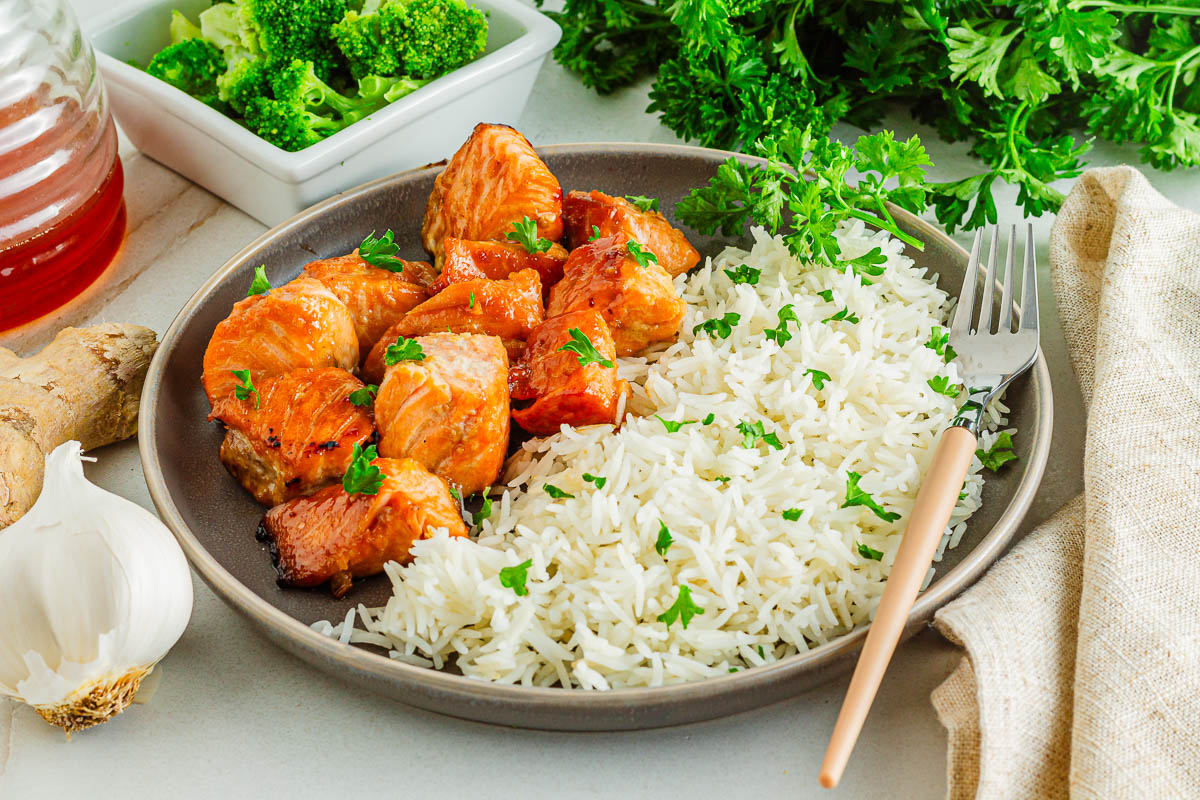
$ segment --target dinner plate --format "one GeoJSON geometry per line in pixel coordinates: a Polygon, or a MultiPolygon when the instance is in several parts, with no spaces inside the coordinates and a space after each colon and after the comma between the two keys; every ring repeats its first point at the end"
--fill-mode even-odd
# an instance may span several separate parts
{"type": "MultiPolygon", "coordinates": [[[[502,685],[399,662],[377,649],[343,644],[310,628],[316,620],[340,621],[351,607],[384,605],[391,591],[385,576],[358,581],[346,597],[334,601],[327,588],[304,590],[279,588],[268,551],[254,536],[264,511],[229,475],[217,458],[223,430],[205,419],[209,409],[201,386],[202,356],[214,328],[246,293],[255,267],[263,263],[273,286],[294,278],[309,261],[351,252],[367,232],[393,229],[402,257],[423,258],[418,229],[439,165],[379,179],[326,200],[262,235],[227,262],[187,302],[167,331],[149,369],[142,397],[139,449],[150,493],[163,520],[174,532],[194,568],[219,596],[285,649],[314,666],[369,691],[383,693],[407,704],[458,717],[521,727],[568,730],[639,729],[692,722],[749,710],[796,694],[849,669],[863,642],[866,628],[780,661],[697,682],[660,687],[594,691],[502,685]]],[[[969,586],[1004,550],[1037,491],[1050,447],[1052,396],[1046,361],[1040,356],[1032,370],[1013,384],[1007,395],[1019,460],[985,482],[982,507],[972,518],[958,548],[948,551],[909,616],[907,635],[929,621],[935,610],[969,586]]],[[[660,197],[666,216],[690,189],[706,182],[730,153],[686,146],[629,144],[571,144],[538,149],[565,189],[598,189],[615,195],[638,194],[660,197]]],[[[948,292],[958,293],[968,255],[946,235],[919,218],[893,207],[899,225],[925,243],[924,251],[908,251],[948,292]]],[[[704,255],[715,255],[729,240],[686,232],[704,255]]]]}

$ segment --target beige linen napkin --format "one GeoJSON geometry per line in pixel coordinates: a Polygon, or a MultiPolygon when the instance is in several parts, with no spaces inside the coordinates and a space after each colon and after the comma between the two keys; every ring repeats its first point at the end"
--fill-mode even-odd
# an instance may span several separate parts
{"type": "Polygon", "coordinates": [[[949,734],[949,798],[1150,798],[1200,798],[1200,216],[1169,204],[1136,169],[1120,167],[1092,170],[1082,176],[1060,212],[1051,235],[1051,277],[1071,355],[1087,409],[1083,493],[1025,539],[968,592],[936,614],[936,626],[967,651],[962,663],[933,694],[933,702],[949,734]]]}

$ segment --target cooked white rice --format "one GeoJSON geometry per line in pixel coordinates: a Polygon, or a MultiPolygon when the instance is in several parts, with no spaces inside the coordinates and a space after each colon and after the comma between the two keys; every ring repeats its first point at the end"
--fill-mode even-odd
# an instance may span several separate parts
{"type": "MultiPolygon", "coordinates": [[[[798,263],[779,240],[757,230],[752,251],[727,250],[714,261],[675,282],[689,307],[678,341],[646,357],[620,359],[619,372],[633,384],[632,413],[620,430],[595,425],[529,441],[507,466],[506,485],[475,540],[438,536],[416,543],[412,564],[386,566],[395,593],[383,609],[358,608],[359,629],[350,615],[342,624],[316,623],[328,635],[389,647],[394,658],[439,668],[452,658],[466,676],[498,682],[602,689],[687,682],[767,663],[830,640],[871,619],[936,438],[955,414],[957,402],[930,389],[927,380],[941,374],[957,382],[956,368],[926,346],[933,326],[944,325],[950,301],[890,238],[852,223],[837,233],[846,258],[879,246],[887,256],[886,273],[865,286],[852,274],[798,263]],[[863,507],[842,508],[848,471],[862,474],[860,486],[900,519],[887,523],[863,507]],[[674,603],[683,584],[704,613],[668,627],[657,618],[674,603]],[[760,422],[778,437],[784,449],[743,445],[738,422],[760,422]],[[727,340],[692,333],[693,326],[731,311],[742,317],[727,340]],[[781,347],[763,335],[786,303],[796,310],[791,340],[781,347]],[[532,559],[525,597],[500,584],[499,570],[532,559]],[[743,264],[762,270],[758,285],[734,284],[723,270],[743,264]],[[700,420],[712,413],[713,424],[694,422],[671,434],[653,413],[671,421],[700,420]],[[662,522],[674,540],[664,558],[655,549],[662,522]],[[846,306],[861,322],[822,322],[846,306]],[[815,389],[808,368],[830,374],[823,390],[815,389]],[[859,555],[859,543],[884,553],[881,562],[859,555]],[[556,500],[543,489],[548,483],[575,496],[556,500]],[[607,479],[600,490],[582,478],[585,473],[607,479]],[[799,520],[783,519],[786,509],[802,509],[799,520]],[[832,303],[817,293],[832,288],[832,303]]],[[[980,506],[981,466],[976,458],[938,554],[958,543],[969,515],[980,506]]],[[[988,411],[991,427],[1004,424],[999,405],[988,411]]]]}

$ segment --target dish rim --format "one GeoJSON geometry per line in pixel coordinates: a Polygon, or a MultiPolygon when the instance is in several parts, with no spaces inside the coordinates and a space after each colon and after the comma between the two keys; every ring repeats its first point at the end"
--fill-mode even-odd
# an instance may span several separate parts
{"type": "MultiPolygon", "coordinates": [[[[158,457],[154,410],[166,368],[168,346],[204,299],[222,283],[254,249],[333,207],[401,177],[441,167],[430,165],[376,179],[328,198],[268,230],[237,252],[192,294],[163,335],[147,374],[140,404],[139,452],[148,489],[159,515],[175,535],[194,569],[225,602],[260,626],[271,636],[348,670],[343,678],[355,677],[378,685],[403,677],[441,695],[457,695],[483,705],[521,704],[531,716],[561,714],[560,705],[569,698],[574,713],[613,712],[634,705],[672,706],[706,698],[727,688],[750,693],[849,657],[863,645],[869,624],[814,648],[762,666],[696,681],[655,687],[636,687],[598,691],[495,683],[405,663],[324,635],[275,607],[234,578],[195,537],[169,496],[158,457]]],[[[928,621],[936,610],[975,582],[1009,544],[1039,489],[1052,443],[1053,395],[1047,362],[1040,348],[1029,378],[1035,380],[1040,400],[1028,466],[999,519],[960,562],[920,593],[908,617],[906,632],[928,621]]],[[[626,142],[582,142],[538,147],[539,156],[579,155],[602,150],[619,155],[699,155],[733,157],[750,164],[764,164],[764,159],[732,152],[687,145],[626,142]]],[[[966,262],[968,252],[935,225],[889,203],[890,213],[927,237],[939,239],[966,262]]],[[[577,726],[547,725],[543,729],[582,730],[616,730],[615,726],[594,726],[581,719],[577,726]]],[[[411,703],[444,714],[481,720],[499,714],[470,715],[415,702],[411,703]]]]}

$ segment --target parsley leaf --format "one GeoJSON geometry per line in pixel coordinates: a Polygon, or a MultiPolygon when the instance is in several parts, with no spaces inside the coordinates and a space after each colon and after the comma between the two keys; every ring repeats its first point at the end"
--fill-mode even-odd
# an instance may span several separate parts
{"type": "Polygon", "coordinates": [[[1019,458],[1014,451],[1011,436],[1008,432],[1001,432],[996,438],[991,447],[987,450],[977,449],[976,455],[985,467],[996,473],[1004,464],[1019,458]]]}
{"type": "Polygon", "coordinates": [[[513,223],[513,230],[506,234],[506,239],[517,242],[522,245],[528,253],[534,254],[547,251],[553,246],[553,242],[548,239],[538,237],[537,223],[528,216],[524,216],[522,221],[513,223]]]}
{"type": "Polygon", "coordinates": [[[505,587],[513,590],[517,596],[528,596],[527,579],[527,574],[532,565],[532,559],[528,559],[518,565],[501,568],[498,575],[500,584],[505,587]]]}
{"type": "Polygon", "coordinates": [[[596,489],[602,489],[607,481],[607,477],[597,476],[585,472],[582,477],[584,481],[593,483],[596,489]]]}
{"type": "Polygon", "coordinates": [[[469,301],[468,308],[473,309],[475,305],[475,295],[473,291],[469,291],[469,301]]]}
{"type": "Polygon", "coordinates": [[[724,274],[729,277],[734,284],[742,284],[757,285],[760,279],[761,274],[761,270],[742,264],[732,270],[728,269],[723,270],[724,274]]]}
{"type": "Polygon", "coordinates": [[[927,380],[927,383],[933,391],[951,398],[957,397],[961,391],[961,386],[958,384],[952,384],[949,377],[939,375],[927,380]]]}
{"type": "Polygon", "coordinates": [[[395,272],[402,272],[404,267],[404,261],[395,255],[399,250],[399,246],[394,243],[394,234],[389,228],[381,238],[374,238],[374,231],[366,236],[359,247],[359,257],[368,264],[395,272]]]}
{"type": "Polygon", "coordinates": [[[352,460],[342,480],[343,489],[349,494],[358,494],[373,495],[377,494],[387,476],[376,466],[370,463],[378,457],[376,445],[371,445],[364,449],[360,445],[354,444],[352,452],[352,460]]]}
{"type": "Polygon", "coordinates": [[[847,472],[846,496],[841,508],[860,506],[868,508],[879,518],[886,522],[892,522],[900,518],[900,514],[895,512],[888,512],[872,498],[870,494],[859,488],[858,484],[862,476],[855,472],[847,472]]]}
{"type": "Polygon", "coordinates": [[[760,419],[751,424],[744,421],[739,422],[737,426],[738,431],[743,435],[743,447],[750,449],[756,446],[757,441],[761,440],[771,447],[777,450],[784,449],[776,433],[765,433],[763,423],[760,419]]]}
{"type": "Polygon", "coordinates": [[[600,238],[601,234],[599,227],[596,224],[591,226],[592,231],[589,237],[588,241],[590,242],[600,238]]]}
{"type": "Polygon", "coordinates": [[[647,268],[650,262],[658,263],[657,256],[634,240],[631,239],[626,242],[626,248],[631,257],[643,268],[647,268]]]}
{"type": "Polygon", "coordinates": [[[657,617],[658,621],[663,622],[668,628],[677,620],[681,622],[683,629],[687,628],[690,621],[695,616],[704,614],[704,609],[694,603],[691,597],[691,590],[687,585],[681,584],[678,589],[678,594],[674,603],[662,614],[657,617]]]}
{"type": "Polygon", "coordinates": [[[833,302],[833,289],[827,289],[818,292],[817,294],[826,302],[833,302]]]}
{"type": "Polygon", "coordinates": [[[857,545],[857,550],[860,555],[865,558],[878,561],[882,560],[883,555],[882,551],[876,550],[860,542],[857,545]]]}
{"type": "Polygon", "coordinates": [[[667,420],[656,414],[654,417],[660,421],[668,433],[677,433],[684,425],[691,424],[695,424],[696,420],[686,420],[678,422],[667,420]]]}
{"type": "Polygon", "coordinates": [[[693,326],[693,336],[698,335],[702,332],[708,335],[726,339],[731,335],[733,326],[737,325],[740,321],[740,314],[733,312],[726,312],[722,317],[708,320],[693,326]]]}
{"type": "Polygon", "coordinates": [[[848,323],[857,323],[861,320],[855,315],[849,311],[848,307],[843,307],[842,309],[833,315],[822,320],[823,323],[828,323],[834,321],[844,321],[848,323]]]}
{"type": "Polygon", "coordinates": [[[349,401],[354,405],[360,407],[372,407],[374,398],[378,391],[378,385],[372,384],[367,384],[364,388],[358,389],[350,393],[348,397],[349,401]]]}
{"type": "Polygon", "coordinates": [[[728,482],[732,479],[727,476],[718,476],[711,479],[715,481],[724,483],[728,482]]]}
{"type": "Polygon", "coordinates": [[[575,495],[569,493],[551,484],[544,484],[543,487],[544,491],[554,499],[574,499],[575,495]]]}
{"type": "Polygon", "coordinates": [[[660,519],[660,527],[654,548],[659,555],[664,557],[674,541],[668,528],[660,519]]]}
{"type": "Polygon", "coordinates": [[[575,353],[580,366],[584,367],[592,363],[597,363],[606,368],[613,368],[614,364],[611,360],[604,358],[594,346],[588,337],[578,328],[570,328],[569,333],[571,341],[560,347],[558,351],[566,351],[575,353]]]}
{"type": "Polygon", "coordinates": [[[935,351],[938,355],[943,356],[945,362],[948,363],[954,360],[956,353],[953,348],[949,344],[949,332],[944,330],[939,326],[933,326],[931,329],[930,339],[926,342],[924,346],[935,351]]]}
{"type": "Polygon", "coordinates": [[[252,393],[255,398],[255,410],[259,409],[261,396],[253,384],[251,379],[249,370],[231,370],[231,372],[240,383],[234,387],[235,398],[239,400],[247,400],[252,393]]]}
{"type": "Polygon", "coordinates": [[[251,285],[247,293],[248,297],[268,292],[272,287],[265,273],[265,264],[255,268],[254,275],[251,285]]]}
{"type": "Polygon", "coordinates": [[[778,323],[776,328],[768,328],[763,331],[766,338],[774,341],[781,347],[789,341],[792,337],[790,333],[787,329],[787,322],[791,321],[796,323],[799,327],[799,321],[796,316],[794,308],[792,304],[786,304],[777,313],[777,319],[778,323]]]}
{"type": "Polygon", "coordinates": [[[791,521],[798,521],[802,515],[802,509],[795,508],[791,508],[783,511],[781,515],[784,520],[791,521]]]}
{"type": "Polygon", "coordinates": [[[403,336],[398,336],[396,342],[388,346],[385,352],[385,365],[390,366],[405,361],[423,361],[425,357],[422,347],[415,339],[408,339],[403,336]]]}
{"type": "Polygon", "coordinates": [[[710,412],[701,422],[702,425],[707,426],[711,424],[715,421],[715,414],[710,412]]]}
{"type": "Polygon", "coordinates": [[[492,505],[492,499],[485,494],[482,494],[482,501],[480,510],[473,515],[473,523],[477,525],[490,518],[493,512],[492,505]]]}
{"type": "Polygon", "coordinates": [[[624,198],[644,212],[659,211],[659,199],[640,195],[630,196],[628,195],[624,198]]]}
{"type": "Polygon", "coordinates": [[[826,381],[831,380],[831,376],[827,373],[823,371],[815,369],[806,369],[804,374],[810,376],[814,387],[818,390],[822,390],[826,381]]]}

